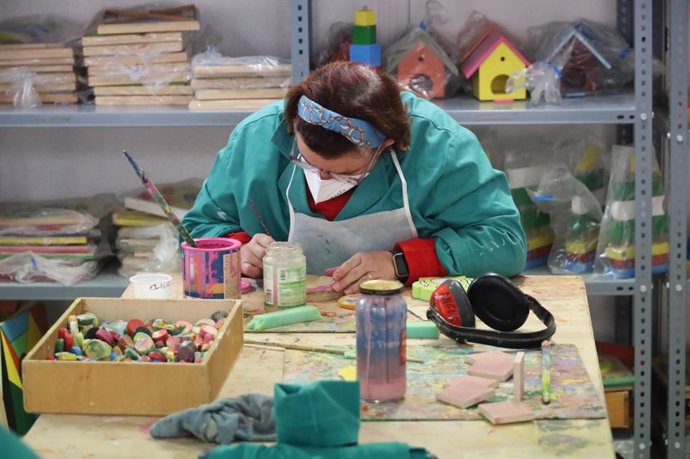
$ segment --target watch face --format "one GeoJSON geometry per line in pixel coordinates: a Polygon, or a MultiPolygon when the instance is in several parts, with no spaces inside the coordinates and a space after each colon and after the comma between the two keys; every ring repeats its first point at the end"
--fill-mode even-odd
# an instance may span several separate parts
{"type": "Polygon", "coordinates": [[[398,253],[394,255],[394,264],[396,275],[399,279],[406,279],[409,275],[409,271],[406,262],[402,253],[398,253]]]}

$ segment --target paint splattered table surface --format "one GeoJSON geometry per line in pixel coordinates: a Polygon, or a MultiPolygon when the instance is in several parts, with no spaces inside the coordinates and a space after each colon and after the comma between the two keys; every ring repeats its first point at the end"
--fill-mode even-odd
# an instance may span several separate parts
{"type": "MultiPolygon", "coordinates": [[[[521,424],[495,426],[481,420],[401,421],[363,422],[360,431],[360,442],[401,441],[426,447],[440,458],[512,457],[549,458],[614,458],[611,433],[607,419],[543,419],[521,424]]],[[[134,457],[140,454],[148,458],[195,458],[200,451],[211,446],[191,439],[153,440],[148,436],[147,427],[158,418],[120,416],[41,415],[24,440],[44,458],[103,457],[134,457]]],[[[603,391],[584,284],[581,278],[574,276],[527,276],[516,280],[523,290],[535,297],[554,314],[559,328],[553,339],[554,343],[575,345],[596,393],[603,401],[603,391]]],[[[221,390],[219,398],[234,396],[250,392],[273,393],[273,383],[283,381],[286,359],[298,351],[261,346],[245,346],[235,367],[221,390]]],[[[354,333],[297,333],[268,333],[252,337],[270,341],[314,345],[353,346],[354,333]]],[[[523,330],[527,331],[540,329],[539,321],[531,315],[523,330]]],[[[413,347],[432,345],[427,340],[409,340],[410,354],[415,353],[413,347]]],[[[424,304],[411,299],[409,307],[423,311],[424,304]]],[[[443,337],[435,345],[444,344],[448,340],[443,337]]]]}

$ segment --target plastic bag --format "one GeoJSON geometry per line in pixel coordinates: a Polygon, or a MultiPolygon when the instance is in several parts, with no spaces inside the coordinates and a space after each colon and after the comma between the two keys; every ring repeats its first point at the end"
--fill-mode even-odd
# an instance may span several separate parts
{"type": "MultiPolygon", "coordinates": [[[[635,274],[635,152],[633,146],[614,145],[612,151],[612,165],[607,197],[607,203],[602,222],[597,249],[595,272],[617,279],[632,278],[635,274]]],[[[668,255],[669,251],[668,234],[668,224],[664,201],[665,197],[662,175],[655,160],[652,170],[652,219],[651,223],[652,241],[652,251],[651,270],[654,275],[668,271],[668,255]]]]}
{"type": "Polygon", "coordinates": [[[385,72],[394,76],[404,89],[412,92],[421,97],[429,99],[436,99],[450,97],[455,94],[460,84],[460,74],[456,65],[444,47],[439,33],[435,32],[434,25],[446,20],[442,5],[436,1],[431,0],[426,2],[426,16],[419,26],[415,27],[384,51],[382,60],[385,64],[385,72]]]}
{"type": "Polygon", "coordinates": [[[254,56],[228,57],[224,56],[215,49],[211,48],[206,51],[198,54],[194,56],[191,63],[194,77],[207,77],[211,76],[222,77],[240,77],[255,76],[262,77],[291,76],[291,66],[289,60],[272,56],[260,55],[254,56]],[[213,67],[218,67],[217,71],[213,72],[213,67]],[[223,69],[219,67],[228,67],[223,69]]]}
{"type": "Polygon", "coordinates": [[[326,39],[326,44],[320,52],[315,60],[317,68],[332,62],[339,61],[349,61],[349,46],[352,40],[352,33],[353,23],[349,22],[336,22],[330,26],[326,39]]]}
{"type": "Polygon", "coordinates": [[[507,93],[511,93],[518,89],[525,88],[530,94],[530,98],[531,102],[537,105],[543,101],[548,104],[557,105],[561,103],[560,80],[560,72],[556,66],[552,64],[544,62],[536,62],[514,73],[508,78],[505,89],[507,93]]]}
{"type": "Polygon", "coordinates": [[[557,165],[547,169],[542,176],[536,190],[527,190],[532,200],[541,211],[549,214],[551,227],[555,235],[553,246],[548,257],[548,266],[553,274],[580,274],[592,271],[594,263],[602,212],[600,204],[595,197],[582,182],[576,179],[565,165],[557,165]]]}
{"type": "Polygon", "coordinates": [[[153,226],[137,227],[125,227],[119,229],[116,244],[118,251],[117,256],[122,265],[118,270],[118,274],[125,277],[129,277],[139,272],[173,272],[181,270],[181,263],[178,236],[174,227],[169,222],[153,226]]]}
{"type": "Polygon", "coordinates": [[[0,235],[49,236],[55,234],[67,235],[72,234],[81,234],[87,232],[98,225],[98,220],[86,212],[63,208],[55,208],[16,204],[5,204],[0,207],[0,235]]]}
{"type": "MultiPolygon", "coordinates": [[[[527,48],[532,50],[535,62],[540,63],[527,71],[526,77],[521,79],[531,84],[537,91],[532,97],[532,102],[539,103],[542,94],[550,104],[549,95],[553,102],[552,91],[555,75],[558,79],[558,86],[562,96],[579,96],[596,93],[618,91],[632,82],[634,77],[634,53],[623,37],[613,28],[586,20],[581,20],[572,23],[554,22],[528,29],[527,48]]],[[[522,78],[516,78],[516,83],[522,78]]]]}
{"type": "Polygon", "coordinates": [[[90,279],[96,276],[100,269],[100,263],[96,261],[89,261],[85,262],[60,259],[51,259],[40,256],[32,252],[25,252],[0,260],[0,280],[28,283],[52,281],[56,281],[65,285],[73,285],[79,282],[90,279]]]}
{"type": "Polygon", "coordinates": [[[513,199],[519,212],[522,226],[526,234],[528,248],[525,270],[534,269],[546,265],[554,240],[554,233],[550,225],[550,216],[537,207],[530,196],[529,190],[537,188],[542,177],[549,168],[549,155],[550,150],[546,144],[538,142],[532,142],[529,144],[516,146],[506,151],[504,165],[506,174],[513,199]]]}
{"type": "Polygon", "coordinates": [[[34,44],[43,43],[71,45],[75,44],[82,35],[84,31],[83,26],[66,18],[48,14],[38,14],[36,15],[27,15],[7,19],[0,22],[0,44],[5,45],[34,44]]]}

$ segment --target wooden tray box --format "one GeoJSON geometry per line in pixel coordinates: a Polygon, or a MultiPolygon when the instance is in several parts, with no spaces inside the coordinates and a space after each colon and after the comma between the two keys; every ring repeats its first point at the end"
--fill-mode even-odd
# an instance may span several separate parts
{"type": "Polygon", "coordinates": [[[36,413],[100,414],[125,415],[164,415],[214,401],[241,351],[243,340],[242,309],[240,301],[232,300],[148,300],[105,298],[78,298],[22,361],[24,393],[24,404],[26,411],[36,413]],[[228,310],[228,316],[201,364],[183,363],[55,361],[45,360],[53,351],[59,328],[68,324],[68,315],[76,315],[88,311],[95,313],[100,321],[139,318],[146,321],[157,317],[170,322],[184,319],[193,323],[219,310],[228,310]]]}

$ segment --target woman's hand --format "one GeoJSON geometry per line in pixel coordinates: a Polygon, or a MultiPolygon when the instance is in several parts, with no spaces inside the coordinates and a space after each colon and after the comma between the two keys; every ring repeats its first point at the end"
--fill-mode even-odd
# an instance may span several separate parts
{"type": "Polygon", "coordinates": [[[252,237],[252,239],[241,247],[241,271],[244,276],[253,278],[257,278],[262,275],[263,269],[263,259],[266,253],[266,249],[270,243],[274,242],[273,238],[263,233],[258,233],[252,237]]]}
{"type": "Polygon", "coordinates": [[[332,277],[336,282],[333,286],[333,290],[338,291],[344,291],[345,294],[350,294],[357,293],[359,284],[368,280],[376,279],[397,280],[393,264],[393,254],[388,251],[373,251],[371,252],[358,252],[333,271],[332,277]]]}

